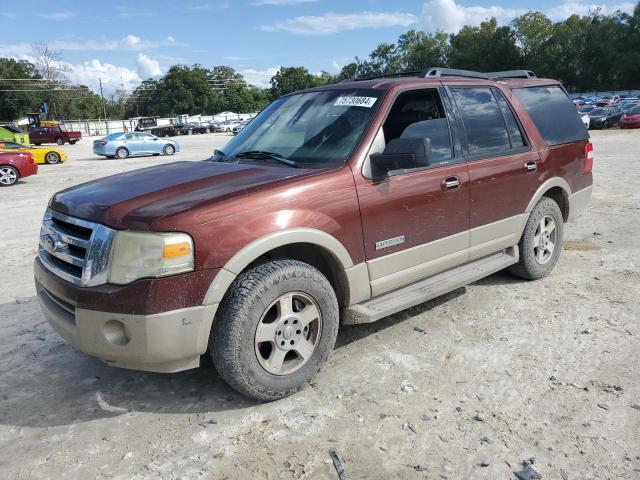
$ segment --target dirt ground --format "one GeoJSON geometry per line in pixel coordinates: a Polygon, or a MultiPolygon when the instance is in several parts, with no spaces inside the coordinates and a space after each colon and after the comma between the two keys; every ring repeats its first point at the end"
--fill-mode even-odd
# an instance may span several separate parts
{"type": "Polygon", "coordinates": [[[181,159],[203,159],[229,138],[217,134],[179,138],[183,151],[172,158],[159,157],[101,160],[91,156],[89,139],[65,148],[72,158],[64,165],[40,167],[40,173],[14,187],[0,189],[0,244],[3,252],[0,270],[0,477],[8,479],[110,478],[125,479],[338,479],[328,451],[337,448],[351,479],[513,479],[526,460],[545,479],[640,479],[640,138],[640,131],[613,130],[593,133],[596,155],[594,171],[595,187],[591,208],[565,229],[565,249],[552,276],[536,282],[519,281],[502,272],[443,297],[367,326],[342,327],[334,355],[314,382],[297,395],[273,403],[259,404],[246,400],[225,386],[210,366],[177,374],[166,375],[114,369],[69,347],[46,323],[34,298],[32,268],[41,217],[51,194],[67,186],[129,169],[181,159]]]}

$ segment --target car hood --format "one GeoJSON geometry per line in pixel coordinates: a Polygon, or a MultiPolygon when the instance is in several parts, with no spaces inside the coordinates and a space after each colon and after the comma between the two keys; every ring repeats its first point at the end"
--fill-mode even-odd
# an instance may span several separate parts
{"type": "Polygon", "coordinates": [[[191,162],[185,161],[141,169],[96,180],[69,188],[55,194],[50,201],[50,208],[65,214],[120,229],[150,229],[155,220],[177,214],[205,204],[210,204],[246,194],[262,185],[279,183],[288,179],[315,172],[315,170],[299,169],[269,165],[242,164],[201,161],[191,162]]]}

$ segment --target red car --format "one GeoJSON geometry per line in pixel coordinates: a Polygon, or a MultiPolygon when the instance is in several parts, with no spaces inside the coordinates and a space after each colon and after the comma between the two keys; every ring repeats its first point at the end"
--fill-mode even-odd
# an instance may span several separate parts
{"type": "Polygon", "coordinates": [[[20,178],[26,177],[37,173],[38,168],[31,154],[27,152],[14,153],[12,152],[0,152],[0,187],[10,186],[16,184],[20,178]]]}
{"type": "Polygon", "coordinates": [[[635,106],[623,114],[619,122],[620,128],[627,128],[640,127],[640,106],[635,106]]]}

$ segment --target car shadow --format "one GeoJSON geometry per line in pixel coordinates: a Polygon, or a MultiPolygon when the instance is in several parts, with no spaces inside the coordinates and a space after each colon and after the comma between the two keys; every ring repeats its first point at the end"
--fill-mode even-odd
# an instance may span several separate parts
{"type": "MultiPolygon", "coordinates": [[[[34,296],[15,303],[0,304],[0,317],[7,332],[0,339],[0,351],[4,358],[0,366],[0,424],[23,427],[49,427],[73,424],[126,415],[132,412],[178,414],[211,413],[251,408],[260,404],[237,393],[227,386],[214,369],[208,356],[203,356],[201,368],[170,374],[163,374],[122,369],[109,366],[97,359],[81,353],[61,339],[45,320],[34,296]]],[[[443,304],[463,295],[467,290],[463,287],[442,296],[369,324],[357,325],[343,325],[340,329],[335,348],[339,349],[412,318],[426,313],[443,304]]],[[[520,281],[507,274],[499,273],[473,284],[485,286],[510,284],[520,281]]]]}

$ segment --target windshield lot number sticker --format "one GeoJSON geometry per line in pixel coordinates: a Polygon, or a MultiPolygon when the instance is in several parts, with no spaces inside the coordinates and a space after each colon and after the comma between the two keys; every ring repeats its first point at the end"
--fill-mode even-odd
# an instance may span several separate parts
{"type": "Polygon", "coordinates": [[[373,106],[377,99],[378,98],[373,97],[351,96],[347,96],[343,97],[338,97],[335,102],[333,106],[357,106],[361,107],[370,108],[373,106]]]}

